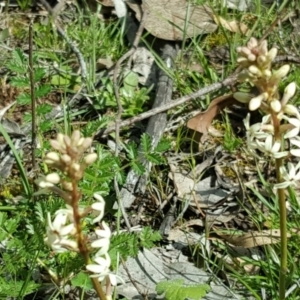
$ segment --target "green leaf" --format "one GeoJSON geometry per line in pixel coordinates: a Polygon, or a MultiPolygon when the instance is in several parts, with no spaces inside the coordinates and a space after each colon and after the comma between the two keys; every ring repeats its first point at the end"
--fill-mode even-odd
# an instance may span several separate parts
{"type": "Polygon", "coordinates": [[[39,81],[44,77],[46,73],[44,68],[38,68],[34,69],[34,82],[38,82],[39,81]]]}
{"type": "Polygon", "coordinates": [[[113,235],[111,238],[111,242],[109,251],[109,255],[112,261],[112,264],[114,268],[116,267],[117,263],[117,258],[119,254],[124,260],[126,260],[128,256],[135,257],[137,256],[139,249],[138,237],[136,233],[127,233],[123,232],[125,233],[120,233],[117,235],[113,235]]]}
{"type": "Polygon", "coordinates": [[[9,30],[8,28],[4,28],[1,32],[0,30],[0,42],[2,42],[6,40],[9,36],[9,30]]]}
{"type": "Polygon", "coordinates": [[[53,123],[52,125],[51,121],[47,120],[44,121],[39,124],[39,129],[41,132],[45,132],[51,130],[53,123]]]}
{"type": "Polygon", "coordinates": [[[80,287],[86,290],[91,290],[93,287],[91,280],[91,278],[85,273],[81,272],[71,279],[71,282],[74,287],[75,286],[80,287]]]}
{"type": "Polygon", "coordinates": [[[36,108],[36,111],[39,116],[44,115],[52,111],[52,106],[48,104],[40,104],[42,105],[38,105],[36,108]]]}
{"type": "Polygon", "coordinates": [[[16,48],[13,52],[13,61],[20,65],[28,64],[27,63],[27,59],[25,57],[24,53],[21,48],[16,48]]]}
{"type": "Polygon", "coordinates": [[[151,139],[149,135],[145,133],[141,136],[141,144],[143,152],[147,153],[151,151],[151,139]]]}
{"type": "Polygon", "coordinates": [[[159,232],[158,231],[154,231],[151,227],[144,227],[139,237],[140,238],[141,246],[148,249],[153,248],[156,242],[160,241],[162,238],[159,232]]]}
{"type": "Polygon", "coordinates": [[[11,60],[7,65],[7,66],[10,71],[18,73],[23,74],[27,72],[28,65],[27,64],[27,60],[24,55],[23,51],[19,48],[17,48],[13,51],[11,60]]]}
{"type": "Polygon", "coordinates": [[[17,103],[21,105],[29,105],[31,102],[31,95],[25,92],[24,92],[18,96],[17,99],[17,103]]]}
{"type": "Polygon", "coordinates": [[[138,149],[136,144],[132,142],[131,142],[127,145],[126,150],[128,154],[129,159],[132,160],[136,159],[138,155],[138,149]]]}
{"type": "Polygon", "coordinates": [[[169,141],[163,140],[161,140],[158,144],[154,150],[154,152],[164,152],[170,149],[171,145],[169,141]]]}
{"type": "Polygon", "coordinates": [[[124,87],[133,90],[131,89],[135,89],[138,85],[139,78],[137,74],[136,73],[132,71],[129,71],[125,74],[123,84],[124,82],[124,87]]]}
{"type": "Polygon", "coordinates": [[[164,161],[163,157],[158,153],[153,152],[145,154],[146,159],[148,160],[154,164],[162,164],[164,161]]]}
{"type": "Polygon", "coordinates": [[[0,291],[0,295],[1,299],[5,299],[8,297],[17,297],[19,300],[21,291],[23,296],[24,296],[31,293],[39,288],[41,284],[37,284],[32,281],[24,282],[26,281],[18,281],[14,280],[8,281],[1,279],[0,282],[0,287],[1,285],[0,291]],[[3,294],[4,298],[1,297],[3,294]]]}
{"type": "Polygon", "coordinates": [[[175,279],[177,280],[169,281],[163,281],[158,283],[156,287],[156,290],[159,295],[165,293],[165,299],[168,300],[174,300],[183,299],[198,300],[203,298],[207,293],[210,289],[210,286],[205,284],[201,284],[185,285],[184,283],[184,279],[175,279]]]}
{"type": "Polygon", "coordinates": [[[38,99],[39,98],[43,97],[50,93],[51,89],[51,85],[47,84],[40,86],[36,88],[35,89],[35,95],[38,99]]]}
{"type": "Polygon", "coordinates": [[[27,77],[21,76],[15,76],[13,77],[12,77],[10,82],[12,86],[14,86],[20,88],[29,87],[30,83],[30,81],[27,77]]]}
{"type": "Polygon", "coordinates": [[[20,221],[18,217],[16,216],[13,217],[15,218],[8,219],[6,223],[5,222],[5,227],[7,230],[9,234],[13,234],[16,230],[19,224],[19,220],[20,221]]]}
{"type": "Polygon", "coordinates": [[[143,164],[137,161],[132,161],[131,164],[132,169],[139,175],[141,175],[145,173],[145,168],[143,164]]]}
{"type": "Polygon", "coordinates": [[[69,76],[57,75],[53,75],[55,76],[52,76],[51,80],[51,84],[53,85],[60,86],[66,86],[70,85],[71,81],[71,77],[69,76]]]}

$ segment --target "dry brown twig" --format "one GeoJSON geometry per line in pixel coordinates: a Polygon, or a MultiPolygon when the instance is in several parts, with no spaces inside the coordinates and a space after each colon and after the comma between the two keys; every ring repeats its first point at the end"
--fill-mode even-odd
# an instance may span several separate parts
{"type": "MultiPolygon", "coordinates": [[[[222,81],[212,84],[209,86],[202,88],[197,91],[185,96],[176,99],[171,101],[165,105],[149,110],[134,117],[127,119],[123,121],[119,122],[119,129],[128,126],[157,114],[171,109],[183,104],[187,103],[192,100],[199,98],[203,98],[203,96],[221,89],[225,87],[232,86],[237,83],[237,77],[239,70],[237,69],[234,73],[227,78],[222,81]]],[[[293,55],[282,55],[275,58],[273,62],[279,62],[286,61],[295,63],[300,64],[300,57],[293,55]]],[[[104,137],[111,133],[115,131],[115,125],[113,125],[104,130],[102,129],[97,131],[94,135],[94,137],[100,136],[104,137]]]]}

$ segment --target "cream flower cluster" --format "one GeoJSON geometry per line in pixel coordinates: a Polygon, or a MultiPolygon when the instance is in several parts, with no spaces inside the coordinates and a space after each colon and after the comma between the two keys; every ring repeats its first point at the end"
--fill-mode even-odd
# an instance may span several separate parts
{"type": "MultiPolygon", "coordinates": [[[[71,196],[70,192],[72,192],[76,183],[82,178],[86,167],[94,163],[97,159],[97,154],[95,153],[84,154],[91,145],[93,139],[81,137],[80,131],[75,130],[69,138],[69,136],[58,133],[56,140],[50,140],[50,144],[55,151],[50,152],[46,154],[44,161],[49,167],[56,169],[61,172],[61,176],[55,172],[41,178],[37,182],[40,188],[50,190],[58,195],[65,200],[67,204],[71,205],[71,196]],[[57,188],[56,184],[61,184],[61,188],[57,188]]],[[[39,192],[42,193],[44,189],[39,192]]]]}
{"type": "Polygon", "coordinates": [[[81,137],[80,131],[74,131],[71,137],[59,133],[56,139],[49,142],[55,151],[49,152],[45,157],[44,161],[50,167],[56,169],[59,173],[55,172],[39,178],[36,182],[41,189],[37,194],[51,191],[65,200],[66,208],[60,209],[56,212],[53,221],[48,213],[47,237],[45,238],[45,242],[54,252],[59,253],[71,250],[76,252],[80,251],[78,227],[80,229],[80,220],[92,211],[94,216],[93,223],[101,223],[101,229],[95,229],[97,239],[90,244],[90,249],[97,251],[94,260],[97,264],[87,264],[86,269],[93,273],[90,277],[97,277],[100,282],[108,277],[112,285],[117,284],[117,277],[110,272],[111,261],[108,252],[110,246],[111,230],[103,220],[105,208],[105,202],[102,196],[96,193],[93,195],[96,201],[88,208],[84,210],[79,207],[78,202],[80,200],[81,194],[78,188],[78,182],[83,176],[85,168],[95,162],[97,158],[97,153],[84,154],[92,144],[92,139],[81,137]]]}
{"type": "MultiPolygon", "coordinates": [[[[237,61],[242,69],[238,79],[244,82],[248,82],[255,87],[256,94],[238,92],[233,95],[237,100],[244,103],[248,103],[250,112],[259,109],[265,113],[261,123],[250,125],[250,113],[244,121],[247,132],[247,140],[248,148],[257,158],[259,152],[272,159],[280,159],[292,156],[300,157],[300,140],[299,136],[300,126],[300,114],[297,108],[293,105],[288,103],[291,98],[296,94],[296,84],[293,82],[287,85],[281,97],[278,90],[279,84],[288,73],[290,69],[289,65],[285,65],[276,71],[272,71],[272,62],[275,58],[277,54],[277,48],[268,49],[267,41],[258,42],[255,38],[251,38],[246,46],[237,48],[238,57],[237,61]]],[[[287,168],[283,166],[279,168],[284,181],[276,184],[275,187],[280,188],[285,188],[294,184],[294,182],[300,179],[300,164],[295,165],[288,163],[287,168]]]]}
{"type": "MultiPolygon", "coordinates": [[[[111,261],[108,252],[110,244],[111,233],[110,229],[104,221],[101,224],[102,229],[96,229],[95,232],[98,238],[90,244],[92,248],[99,249],[94,257],[94,264],[90,264],[86,266],[86,269],[93,273],[90,277],[96,277],[101,283],[104,279],[109,278],[110,284],[114,286],[117,284],[117,280],[122,281],[120,277],[114,274],[110,271],[111,261]]],[[[103,198],[98,194],[94,194],[94,198],[98,201],[91,205],[95,211],[99,212],[99,216],[95,218],[93,222],[98,222],[102,219],[104,212],[104,208],[105,202],[103,198]]]]}

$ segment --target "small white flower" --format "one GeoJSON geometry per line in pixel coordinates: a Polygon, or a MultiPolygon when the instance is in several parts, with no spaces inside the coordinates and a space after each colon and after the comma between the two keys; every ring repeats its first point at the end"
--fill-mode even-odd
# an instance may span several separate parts
{"type": "Polygon", "coordinates": [[[290,116],[294,116],[299,119],[300,119],[300,115],[298,110],[295,106],[291,104],[288,104],[283,107],[283,112],[290,116]]]}
{"type": "Polygon", "coordinates": [[[105,206],[105,202],[102,196],[96,193],[94,193],[94,197],[98,202],[93,203],[91,206],[92,209],[100,213],[98,215],[95,219],[94,217],[93,223],[96,223],[101,221],[104,215],[105,206]]]}
{"type": "Polygon", "coordinates": [[[108,252],[110,244],[111,232],[110,228],[104,223],[106,222],[102,222],[102,225],[103,229],[96,229],[95,232],[98,238],[98,239],[92,242],[91,245],[92,248],[96,248],[99,249],[97,253],[97,256],[99,256],[103,255],[108,252]]]}
{"type": "MultiPolygon", "coordinates": [[[[264,126],[265,127],[267,126],[262,123],[257,123],[250,126],[250,114],[248,113],[246,117],[243,122],[244,122],[244,125],[247,131],[247,142],[248,144],[253,142],[254,139],[264,139],[270,134],[261,130],[264,126]]],[[[263,122],[265,121],[264,119],[263,122]]],[[[253,144],[252,146],[254,146],[253,144]]]]}
{"type": "Polygon", "coordinates": [[[60,213],[58,210],[55,217],[53,223],[51,220],[51,216],[49,212],[47,218],[48,216],[47,236],[45,239],[45,243],[49,246],[56,252],[63,252],[69,249],[76,251],[78,247],[76,242],[68,239],[68,236],[76,231],[76,229],[73,223],[67,224],[68,218],[68,214],[62,211],[60,213]]]}
{"type": "Polygon", "coordinates": [[[287,169],[285,166],[281,166],[280,169],[281,174],[284,181],[280,183],[275,184],[274,187],[279,189],[283,189],[288,187],[289,186],[297,186],[297,181],[299,181],[300,179],[300,162],[295,166],[290,162],[288,162],[287,167],[287,169]]]}
{"type": "Polygon", "coordinates": [[[291,156],[292,155],[298,157],[300,157],[300,138],[298,136],[294,136],[296,137],[290,139],[290,143],[297,148],[294,148],[290,149],[291,156]]]}
{"type": "Polygon", "coordinates": [[[55,216],[60,215],[65,215],[67,219],[67,221],[73,222],[74,220],[74,214],[73,207],[70,205],[66,204],[66,208],[59,209],[59,210],[55,212],[55,216]]]}
{"type": "Polygon", "coordinates": [[[287,118],[288,122],[292,125],[293,125],[293,127],[285,133],[284,138],[287,139],[292,138],[296,136],[298,136],[300,129],[300,120],[296,118],[287,118]]]}
{"type": "Polygon", "coordinates": [[[109,256],[106,252],[105,257],[101,257],[97,256],[94,260],[97,264],[90,264],[86,266],[86,269],[95,274],[90,275],[90,277],[97,277],[99,282],[102,282],[106,277],[110,277],[109,278],[111,285],[116,286],[118,281],[123,282],[123,280],[118,276],[110,272],[110,269],[111,261],[109,256]]]}
{"type": "Polygon", "coordinates": [[[279,141],[275,141],[273,144],[273,137],[272,135],[268,135],[264,143],[258,140],[256,140],[257,148],[267,156],[269,156],[273,158],[281,158],[286,156],[290,153],[288,151],[284,151],[280,152],[279,151],[281,147],[281,142],[279,141]]]}

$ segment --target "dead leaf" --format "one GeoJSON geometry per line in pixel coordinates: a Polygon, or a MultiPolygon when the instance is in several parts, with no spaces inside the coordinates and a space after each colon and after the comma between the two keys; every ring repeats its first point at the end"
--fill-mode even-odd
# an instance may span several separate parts
{"type": "Polygon", "coordinates": [[[97,71],[105,69],[110,69],[114,64],[114,63],[111,57],[106,57],[108,58],[99,58],[97,61],[97,66],[96,64],[97,71]]]}
{"type": "Polygon", "coordinates": [[[184,38],[190,38],[202,34],[214,32],[217,28],[217,25],[213,23],[212,14],[212,10],[207,6],[193,5],[184,0],[143,0],[142,6],[133,0],[125,1],[131,9],[135,11],[136,17],[140,22],[143,13],[147,15],[144,21],[144,26],[146,30],[156,37],[166,40],[177,41],[183,40],[184,38]]]}
{"type": "MultiPolygon", "coordinates": [[[[248,232],[240,235],[234,234],[230,235],[226,235],[221,233],[215,232],[221,238],[225,240],[229,243],[235,246],[238,246],[246,248],[251,248],[259,246],[266,245],[274,244],[280,242],[280,230],[278,229],[274,229],[272,230],[268,230],[258,231],[248,232]]],[[[288,234],[288,238],[292,235],[288,234]]]]}
{"type": "Polygon", "coordinates": [[[107,7],[114,7],[114,5],[113,0],[98,0],[97,2],[101,4],[102,5],[106,6],[107,7]]]}
{"type": "Polygon", "coordinates": [[[230,31],[231,32],[237,33],[241,33],[247,36],[249,35],[251,31],[249,29],[244,23],[239,22],[235,20],[231,21],[228,21],[223,18],[222,17],[213,15],[213,17],[216,23],[217,24],[230,31]]]}
{"type": "Polygon", "coordinates": [[[231,106],[231,105],[239,103],[236,99],[233,98],[233,94],[229,94],[229,95],[220,96],[220,97],[214,99],[210,104],[207,110],[198,114],[187,122],[187,126],[188,128],[196,131],[203,134],[204,136],[207,135],[209,126],[210,126],[213,120],[219,113],[219,112],[227,106],[231,106]]]}

